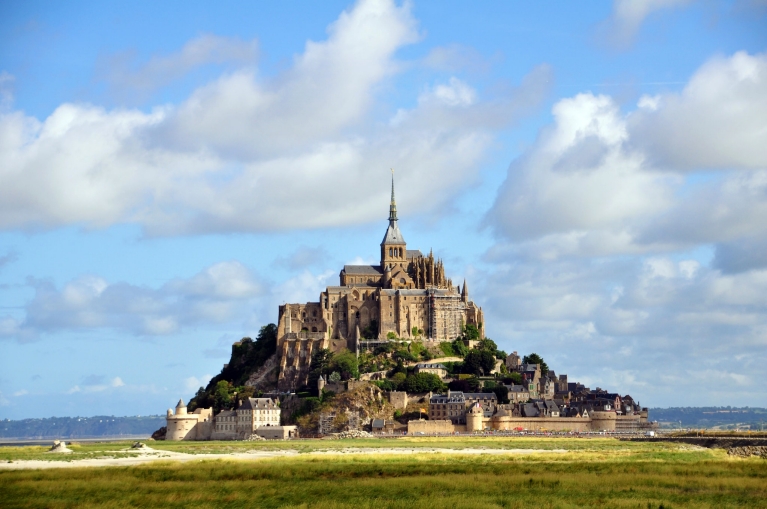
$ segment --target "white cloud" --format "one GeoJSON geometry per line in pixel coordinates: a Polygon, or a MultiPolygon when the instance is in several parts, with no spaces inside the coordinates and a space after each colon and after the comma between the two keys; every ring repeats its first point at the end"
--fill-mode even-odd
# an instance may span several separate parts
{"type": "Polygon", "coordinates": [[[437,85],[421,94],[419,97],[419,102],[424,103],[435,101],[446,105],[450,107],[462,107],[469,106],[475,103],[476,99],[476,91],[467,84],[455,77],[451,77],[447,83],[437,85]]]}
{"type": "Polygon", "coordinates": [[[611,97],[582,94],[558,102],[553,109],[554,123],[542,130],[537,141],[509,167],[507,178],[486,218],[499,240],[485,255],[492,267],[475,285],[475,295],[484,295],[489,334],[505,349],[541,353],[554,370],[568,372],[572,379],[630,394],[651,405],[749,404],[767,381],[763,366],[767,359],[767,261],[764,250],[767,226],[767,157],[756,135],[767,132],[767,111],[764,106],[764,56],[739,53],[727,58],[714,57],[697,70],[681,93],[641,98],[635,110],[622,111],[611,97]],[[705,382],[712,388],[703,395],[692,389],[705,382]],[[726,389],[738,384],[737,395],[726,389]]]}
{"type": "Polygon", "coordinates": [[[29,394],[29,393],[27,390],[23,389],[13,393],[14,398],[15,397],[20,397],[29,394]]]}
{"type": "Polygon", "coordinates": [[[765,53],[753,55],[740,51],[729,57],[719,56],[712,58],[697,70],[681,93],[669,93],[640,99],[639,107],[629,118],[629,128],[633,143],[652,157],[653,163],[662,167],[684,170],[745,168],[750,169],[767,169],[767,57],[765,53]]]}
{"type": "MultiPolygon", "coordinates": [[[[160,106],[147,112],[128,109],[105,110],[89,104],[63,104],[42,122],[16,110],[0,115],[0,228],[53,228],[74,223],[96,229],[118,223],[138,223],[154,236],[206,232],[258,231],[335,226],[367,222],[380,214],[380,203],[387,202],[386,168],[400,168],[401,204],[413,213],[432,212],[449,205],[454,195],[477,177],[478,165],[496,136],[496,132],[536,106],[545,95],[551,74],[546,66],[533,70],[517,89],[495,98],[484,98],[466,82],[454,79],[430,89],[430,99],[397,114],[401,121],[385,123],[375,116],[387,115],[382,93],[403,66],[395,57],[397,50],[418,40],[417,27],[407,4],[399,7],[389,0],[362,0],[329,27],[326,41],[308,41],[289,69],[275,77],[264,77],[251,67],[238,68],[201,87],[180,104],[160,106]],[[422,188],[429,188],[438,199],[422,200],[422,188]]],[[[179,55],[159,58],[139,72],[154,76],[154,69],[184,69],[211,56],[222,40],[202,38],[191,42],[179,55]],[[209,49],[194,50],[199,44],[209,49]]]]}
{"type": "Polygon", "coordinates": [[[8,406],[10,405],[10,401],[3,395],[2,391],[0,391],[0,407],[8,406]]]}
{"type": "MultiPolygon", "coordinates": [[[[173,279],[158,289],[136,286],[125,283],[109,283],[101,277],[83,276],[67,283],[59,290],[51,282],[32,280],[35,296],[25,306],[25,318],[21,321],[8,317],[0,319],[0,337],[13,337],[21,341],[32,340],[47,332],[66,330],[118,329],[140,335],[167,335],[198,324],[220,323],[230,320],[246,311],[254,299],[264,295],[263,286],[250,271],[237,261],[217,263],[188,279],[173,279]]],[[[107,386],[101,377],[87,381],[86,386],[107,386]]],[[[113,385],[121,381],[119,377],[111,381],[113,385]]]]}
{"type": "Polygon", "coordinates": [[[120,377],[114,377],[111,382],[111,386],[115,388],[117,387],[121,387],[125,386],[125,384],[120,377]]]}
{"type": "Polygon", "coordinates": [[[486,220],[501,237],[509,240],[510,245],[496,247],[492,256],[514,253],[528,258],[551,259],[575,255],[585,256],[644,253],[686,248],[702,243],[722,243],[767,236],[767,223],[761,219],[767,215],[767,149],[757,139],[757,133],[767,133],[767,77],[767,60],[762,56],[753,57],[739,53],[725,60],[717,57],[700,67],[680,97],[671,95],[660,97],[653,108],[643,107],[628,113],[621,112],[611,97],[582,94],[560,101],[553,107],[554,124],[543,131],[535,145],[510,166],[508,175],[486,220]],[[733,96],[724,96],[725,85],[711,87],[715,92],[704,102],[693,98],[703,94],[689,92],[707,81],[731,83],[736,90],[733,96]],[[743,79],[764,88],[764,92],[739,93],[731,77],[739,73],[743,79]],[[693,109],[722,122],[704,122],[700,116],[683,114],[693,109]],[[674,130],[665,130],[660,119],[668,119],[674,130]],[[731,168],[744,168],[741,172],[725,171],[731,168]],[[675,155],[669,156],[668,147],[674,147],[675,155]],[[701,156],[710,147],[715,153],[701,156]],[[735,131],[733,137],[719,130],[735,131]],[[733,71],[744,67],[751,71],[733,71]]]}

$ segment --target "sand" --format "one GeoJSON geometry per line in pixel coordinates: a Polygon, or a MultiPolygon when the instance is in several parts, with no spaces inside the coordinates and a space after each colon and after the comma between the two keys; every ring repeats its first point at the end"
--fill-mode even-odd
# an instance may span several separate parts
{"type": "Polygon", "coordinates": [[[192,454],[155,450],[147,447],[139,449],[127,449],[120,452],[133,453],[132,456],[61,461],[21,460],[10,463],[0,463],[0,470],[46,469],[57,468],[104,467],[115,466],[132,466],[161,461],[187,462],[226,459],[231,460],[255,460],[269,458],[314,455],[345,455],[398,454],[402,455],[417,454],[462,454],[477,455],[481,454],[508,455],[551,453],[558,454],[568,452],[563,449],[548,450],[534,449],[478,449],[474,448],[460,449],[420,448],[385,448],[367,449],[355,448],[335,449],[302,453],[293,450],[277,451],[251,451],[239,453],[217,454],[192,454]]]}

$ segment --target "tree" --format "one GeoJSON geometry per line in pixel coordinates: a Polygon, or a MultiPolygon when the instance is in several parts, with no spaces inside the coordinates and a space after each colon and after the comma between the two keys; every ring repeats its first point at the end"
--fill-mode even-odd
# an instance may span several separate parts
{"type": "Polygon", "coordinates": [[[406,378],[402,386],[406,392],[410,393],[441,392],[444,388],[444,384],[438,376],[431,373],[420,373],[406,378]]]}
{"type": "Polygon", "coordinates": [[[230,393],[232,388],[231,384],[224,380],[222,380],[217,383],[213,394],[214,398],[214,411],[218,412],[225,408],[229,408],[232,402],[230,393]]]}
{"type": "Polygon", "coordinates": [[[342,379],[346,380],[359,378],[359,373],[358,360],[356,355],[347,350],[345,350],[335,355],[331,364],[333,371],[339,371],[342,379]]]}
{"type": "Polygon", "coordinates": [[[485,389],[483,392],[492,392],[496,394],[497,400],[499,404],[508,404],[510,401],[508,395],[508,388],[503,385],[495,385],[494,387],[485,389]]]}
{"type": "Polygon", "coordinates": [[[466,356],[469,350],[460,338],[452,341],[452,349],[454,355],[462,358],[466,356]]]}
{"type": "Polygon", "coordinates": [[[495,367],[495,356],[491,353],[485,350],[478,350],[474,349],[469,351],[464,359],[463,368],[463,372],[480,376],[490,373],[495,367]]]}
{"type": "Polygon", "coordinates": [[[337,371],[333,371],[329,376],[329,381],[333,383],[337,383],[341,381],[341,376],[339,372],[337,371]]]}
{"type": "Polygon", "coordinates": [[[523,364],[536,364],[540,365],[541,375],[544,376],[548,373],[549,369],[542,357],[535,353],[531,353],[531,354],[523,357],[523,364]]]}
{"type": "Polygon", "coordinates": [[[392,340],[396,340],[397,338],[397,334],[391,331],[387,333],[387,339],[392,340]]]}
{"type": "Polygon", "coordinates": [[[310,364],[310,370],[308,375],[307,384],[308,389],[311,393],[319,395],[317,385],[318,380],[321,375],[327,378],[332,371],[330,367],[331,363],[333,360],[333,353],[328,349],[318,349],[313,352],[310,364]]]}
{"type": "Polygon", "coordinates": [[[478,343],[476,347],[477,349],[484,350],[488,351],[495,355],[497,351],[497,345],[492,339],[488,338],[482,338],[478,343]]]}
{"type": "Polygon", "coordinates": [[[478,329],[474,324],[468,324],[463,327],[462,334],[462,339],[470,341],[476,341],[480,339],[480,333],[478,329]]]}
{"type": "Polygon", "coordinates": [[[453,380],[448,383],[448,388],[452,391],[467,392],[471,392],[471,388],[467,380],[462,380],[453,380]]]}
{"type": "Polygon", "coordinates": [[[507,374],[505,378],[503,379],[503,383],[507,385],[522,385],[522,377],[520,373],[516,372],[512,372],[507,374]]]}
{"type": "Polygon", "coordinates": [[[475,376],[469,377],[466,381],[469,387],[469,392],[479,392],[482,385],[480,379],[475,376]]]}

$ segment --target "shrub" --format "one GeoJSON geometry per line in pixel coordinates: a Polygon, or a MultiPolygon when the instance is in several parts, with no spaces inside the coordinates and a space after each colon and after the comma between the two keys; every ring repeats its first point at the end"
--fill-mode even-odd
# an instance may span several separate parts
{"type": "Polygon", "coordinates": [[[442,352],[447,356],[453,356],[455,355],[452,344],[449,342],[441,342],[439,346],[442,352]]]}
{"type": "Polygon", "coordinates": [[[419,373],[419,374],[412,376],[406,378],[402,386],[406,392],[413,393],[436,392],[442,392],[445,386],[439,377],[431,373],[419,373]]]}

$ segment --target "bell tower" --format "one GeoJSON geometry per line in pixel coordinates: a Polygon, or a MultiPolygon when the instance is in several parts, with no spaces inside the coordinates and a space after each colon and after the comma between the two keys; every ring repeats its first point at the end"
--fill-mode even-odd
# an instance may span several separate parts
{"type": "Polygon", "coordinates": [[[405,240],[398,227],[397,213],[394,189],[394,173],[392,169],[392,181],[390,206],[389,223],[387,230],[381,245],[381,265],[382,269],[396,265],[403,267],[407,267],[407,252],[405,240]]]}

